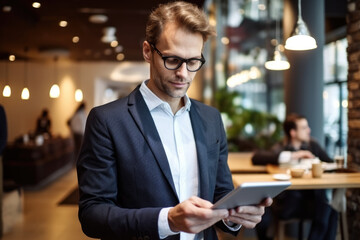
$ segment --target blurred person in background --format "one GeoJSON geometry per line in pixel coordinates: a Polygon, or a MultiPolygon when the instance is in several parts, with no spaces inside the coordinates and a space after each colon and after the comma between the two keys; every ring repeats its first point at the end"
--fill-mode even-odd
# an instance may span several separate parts
{"type": "MultiPolygon", "coordinates": [[[[256,228],[259,239],[264,240],[272,239],[274,237],[269,235],[269,230],[273,217],[285,220],[293,218],[299,218],[301,219],[310,218],[312,222],[308,240],[334,240],[336,237],[338,216],[338,212],[330,205],[326,190],[321,189],[319,190],[289,190],[282,193],[274,199],[274,203],[271,208],[267,208],[262,222],[256,228]]],[[[255,152],[252,158],[253,165],[280,164],[297,164],[303,159],[309,159],[318,158],[322,161],[327,162],[333,162],[333,161],[315,139],[311,138],[311,130],[305,117],[301,115],[293,113],[288,115],[283,123],[283,127],[285,135],[285,140],[274,145],[270,151],[260,150],[255,152]]]]}
{"type": "Polygon", "coordinates": [[[50,120],[48,109],[44,108],[46,109],[43,109],[41,114],[38,118],[36,124],[36,130],[35,134],[38,135],[42,135],[46,138],[47,137],[51,137],[51,118],[50,120]]]}

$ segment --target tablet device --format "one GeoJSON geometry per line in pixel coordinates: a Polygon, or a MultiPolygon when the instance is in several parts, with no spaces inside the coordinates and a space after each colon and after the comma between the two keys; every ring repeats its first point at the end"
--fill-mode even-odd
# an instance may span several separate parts
{"type": "Polygon", "coordinates": [[[239,206],[248,205],[256,205],[261,203],[265,198],[269,197],[273,198],[292,184],[290,181],[283,181],[281,182],[247,182],[242,184],[238,187],[226,195],[221,199],[214,204],[212,208],[215,209],[231,209],[235,208],[239,206]]]}

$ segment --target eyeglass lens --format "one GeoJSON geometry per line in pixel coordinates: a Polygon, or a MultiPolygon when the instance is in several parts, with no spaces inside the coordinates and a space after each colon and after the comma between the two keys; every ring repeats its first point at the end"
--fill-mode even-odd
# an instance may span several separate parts
{"type": "Polygon", "coordinates": [[[178,69],[185,61],[188,72],[189,71],[196,71],[201,67],[202,63],[203,62],[199,59],[183,59],[175,57],[165,57],[164,60],[165,67],[170,70],[173,70],[178,69]]]}

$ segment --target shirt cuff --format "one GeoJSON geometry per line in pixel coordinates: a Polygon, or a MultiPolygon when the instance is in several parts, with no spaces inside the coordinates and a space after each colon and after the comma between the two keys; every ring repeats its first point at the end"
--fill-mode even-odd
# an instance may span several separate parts
{"type": "Polygon", "coordinates": [[[158,230],[160,239],[163,239],[167,237],[168,236],[178,234],[178,232],[175,232],[171,231],[168,221],[168,213],[171,208],[172,207],[167,207],[169,208],[164,208],[160,210],[158,221],[158,230]]]}
{"type": "Polygon", "coordinates": [[[278,160],[279,164],[288,163],[291,161],[291,153],[292,155],[291,151],[282,151],[279,156],[278,160]]]}
{"type": "Polygon", "coordinates": [[[227,228],[232,231],[236,231],[241,230],[239,229],[243,226],[242,225],[236,224],[232,226],[229,226],[226,221],[222,219],[222,221],[227,228]]]}

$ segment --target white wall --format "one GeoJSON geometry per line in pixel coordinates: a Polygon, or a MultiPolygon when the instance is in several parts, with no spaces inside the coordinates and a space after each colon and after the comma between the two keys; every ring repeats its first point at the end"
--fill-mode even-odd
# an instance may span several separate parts
{"type": "Polygon", "coordinates": [[[96,92],[94,81],[97,79],[104,79],[107,81],[138,81],[140,82],[149,77],[147,64],[141,62],[137,63],[91,62],[80,62],[82,63],[68,62],[59,60],[57,64],[57,71],[54,70],[55,66],[54,62],[27,62],[27,76],[28,86],[30,93],[30,100],[21,100],[21,92],[24,86],[25,74],[25,65],[23,61],[8,62],[0,61],[0,102],[4,107],[6,112],[8,125],[8,141],[13,141],[16,137],[35,130],[37,117],[40,115],[43,108],[48,108],[52,123],[52,131],[55,135],[68,136],[69,132],[66,122],[75,110],[78,105],[74,98],[74,93],[77,88],[81,88],[83,92],[88,111],[95,105],[94,98],[95,94],[101,97],[102,92],[96,92]],[[56,71],[58,76],[57,83],[59,84],[61,93],[59,98],[53,100],[49,96],[49,91],[51,87],[56,81],[55,76],[56,71]],[[2,92],[6,81],[6,67],[7,69],[7,80],[11,88],[12,92],[11,96],[7,98],[2,96],[2,92]],[[121,72],[126,72],[130,79],[124,79],[125,75],[121,72]]]}
{"type": "MultiPolygon", "coordinates": [[[[57,79],[55,79],[55,66],[54,62],[28,62],[27,73],[28,87],[30,91],[30,100],[21,100],[21,92],[24,86],[25,66],[23,61],[8,62],[0,61],[0,102],[4,107],[7,115],[8,129],[8,141],[12,141],[17,137],[35,130],[37,117],[40,115],[43,108],[47,108],[52,121],[52,131],[54,135],[68,136],[70,132],[66,124],[66,122],[75,110],[79,103],[75,102],[74,95],[76,89],[81,88],[83,92],[88,111],[93,107],[101,103],[102,90],[96,88],[95,81],[102,81],[101,85],[110,83],[128,85],[123,83],[132,82],[130,83],[139,82],[149,78],[148,64],[144,62],[124,62],[120,63],[112,62],[71,62],[58,60],[57,65],[57,79]],[[59,98],[53,100],[49,96],[49,90],[56,80],[60,87],[61,94],[59,98]],[[11,97],[7,98],[2,96],[2,93],[6,80],[5,68],[7,67],[8,82],[12,91],[11,97]]],[[[189,95],[194,98],[200,99],[202,82],[196,79],[189,91],[189,95]]]]}

